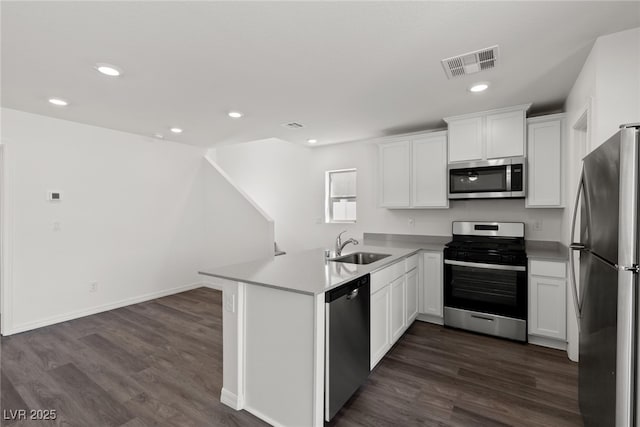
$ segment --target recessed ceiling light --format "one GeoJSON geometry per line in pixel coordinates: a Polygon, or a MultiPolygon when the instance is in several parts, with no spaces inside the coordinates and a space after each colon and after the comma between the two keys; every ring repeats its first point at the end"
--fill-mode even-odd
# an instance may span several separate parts
{"type": "Polygon", "coordinates": [[[164,137],[164,135],[160,133],[155,133],[153,136],[158,139],[163,139],[164,137]]]}
{"type": "Polygon", "coordinates": [[[239,112],[235,111],[232,111],[228,113],[228,116],[232,118],[239,118],[243,117],[243,114],[239,112]]]}
{"type": "Polygon", "coordinates": [[[171,127],[173,128],[170,128],[170,131],[174,133],[179,134],[183,132],[183,129],[175,127],[171,127]]]}
{"type": "Polygon", "coordinates": [[[66,100],[59,98],[50,98],[48,101],[52,104],[58,106],[66,106],[69,104],[66,100]]]}
{"type": "Polygon", "coordinates": [[[479,83],[475,84],[469,88],[469,91],[477,93],[477,92],[481,92],[486,90],[489,86],[487,83],[479,83]]]}
{"type": "Polygon", "coordinates": [[[315,139],[309,139],[306,141],[310,144],[314,144],[317,143],[317,140],[315,139]]]}
{"type": "Polygon", "coordinates": [[[95,69],[102,74],[112,77],[117,77],[121,75],[122,74],[121,70],[114,66],[109,64],[99,63],[100,64],[96,64],[95,69]]]}

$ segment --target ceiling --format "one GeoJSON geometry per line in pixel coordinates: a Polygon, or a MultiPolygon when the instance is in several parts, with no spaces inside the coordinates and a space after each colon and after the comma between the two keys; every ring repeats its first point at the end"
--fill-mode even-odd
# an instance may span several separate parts
{"type": "Polygon", "coordinates": [[[597,36],[640,26],[640,2],[258,2],[117,2],[1,2],[2,106],[148,136],[160,132],[169,140],[202,146],[250,141],[273,137],[304,144],[310,137],[322,144],[356,140],[445,126],[442,117],[532,102],[532,111],[542,112],[561,108],[597,36]],[[448,81],[440,59],[499,44],[500,59],[496,69],[448,81]],[[125,71],[120,78],[107,78],[93,70],[96,63],[112,63],[125,71]],[[490,88],[482,94],[472,94],[466,89],[476,81],[490,81],[490,88]],[[68,107],[55,107],[46,101],[55,95],[71,102],[68,107]],[[230,110],[242,111],[246,116],[233,120],[226,115],[230,110]],[[305,126],[294,131],[281,125],[294,121],[305,126]],[[172,135],[167,129],[173,125],[185,129],[181,135],[172,135]]]}

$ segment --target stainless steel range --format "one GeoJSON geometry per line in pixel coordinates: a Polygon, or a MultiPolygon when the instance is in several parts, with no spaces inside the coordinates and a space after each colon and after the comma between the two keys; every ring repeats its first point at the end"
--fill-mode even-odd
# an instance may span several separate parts
{"type": "Polygon", "coordinates": [[[465,222],[455,221],[453,225],[453,240],[445,246],[444,255],[444,325],[526,342],[527,338],[527,317],[528,305],[527,262],[524,237],[524,223],[500,222],[465,222]]]}

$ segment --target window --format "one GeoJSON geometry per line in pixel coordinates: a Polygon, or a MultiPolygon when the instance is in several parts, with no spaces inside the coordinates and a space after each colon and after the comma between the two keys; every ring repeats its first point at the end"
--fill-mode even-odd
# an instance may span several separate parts
{"type": "Polygon", "coordinates": [[[346,169],[342,170],[327,171],[325,174],[325,222],[330,223],[352,223],[356,222],[356,169],[346,169]]]}

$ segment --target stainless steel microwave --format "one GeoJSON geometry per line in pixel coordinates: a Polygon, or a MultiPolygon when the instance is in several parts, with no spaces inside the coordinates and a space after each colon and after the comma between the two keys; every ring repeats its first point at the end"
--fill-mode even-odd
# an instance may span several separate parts
{"type": "Polygon", "coordinates": [[[524,198],[526,194],[525,190],[526,174],[526,159],[522,157],[513,158],[497,159],[482,161],[448,164],[449,186],[448,199],[499,198],[524,198]]]}

